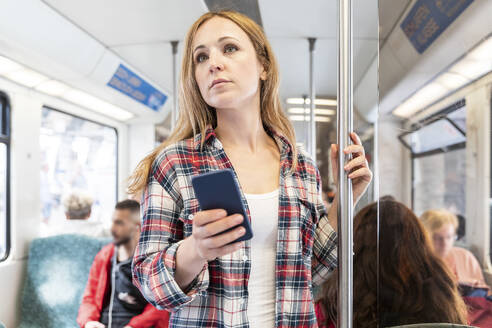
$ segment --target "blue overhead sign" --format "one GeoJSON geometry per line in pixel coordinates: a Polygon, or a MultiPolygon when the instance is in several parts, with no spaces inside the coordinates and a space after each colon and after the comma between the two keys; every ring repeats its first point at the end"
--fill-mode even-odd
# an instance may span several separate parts
{"type": "Polygon", "coordinates": [[[109,86],[121,92],[157,112],[161,106],[165,103],[168,97],[148,83],[122,64],[121,63],[115,73],[107,84],[109,86]]]}
{"type": "Polygon", "coordinates": [[[419,53],[423,53],[444,30],[474,1],[472,0],[417,0],[417,1],[401,24],[401,28],[414,47],[419,53]]]}

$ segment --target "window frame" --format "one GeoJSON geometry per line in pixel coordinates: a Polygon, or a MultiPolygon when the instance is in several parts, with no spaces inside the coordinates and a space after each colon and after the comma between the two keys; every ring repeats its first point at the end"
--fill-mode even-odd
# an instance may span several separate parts
{"type": "Polygon", "coordinates": [[[466,132],[461,129],[453,120],[446,117],[453,112],[466,106],[465,99],[462,99],[457,102],[430,116],[416,123],[411,126],[410,131],[401,134],[397,137],[403,145],[410,151],[412,159],[429,156],[437,154],[464,148],[466,147],[466,141],[448,146],[427,151],[418,153],[414,153],[412,147],[403,139],[407,135],[413,133],[430,124],[438,121],[443,119],[447,121],[455,128],[466,138],[466,132]]]}
{"type": "Polygon", "coordinates": [[[466,132],[461,129],[455,122],[447,117],[451,113],[466,106],[466,102],[464,98],[427,117],[412,125],[410,131],[400,134],[398,138],[405,148],[409,150],[410,154],[410,159],[411,165],[410,169],[411,173],[411,205],[412,211],[415,207],[415,189],[414,185],[415,175],[415,160],[420,158],[432,156],[438,154],[450,152],[466,148],[466,141],[449,146],[419,153],[414,153],[412,147],[405,142],[404,137],[406,135],[414,132],[427,125],[439,120],[444,119],[450,123],[461,133],[466,137],[466,132]]]}
{"type": "Polygon", "coordinates": [[[6,218],[5,221],[6,225],[5,230],[6,235],[5,238],[5,252],[0,259],[0,262],[7,260],[10,254],[11,248],[11,177],[11,108],[9,96],[4,92],[0,90],[0,107],[2,118],[2,126],[0,126],[0,142],[6,145],[6,185],[5,196],[6,194],[5,207],[6,218]]]}
{"type": "Polygon", "coordinates": [[[115,198],[118,202],[119,186],[119,135],[118,130],[116,127],[103,123],[75,114],[46,105],[41,106],[41,110],[46,109],[53,111],[73,117],[86,121],[106,127],[114,130],[116,137],[116,146],[115,144],[116,150],[116,180],[115,178],[116,183],[115,198]]]}

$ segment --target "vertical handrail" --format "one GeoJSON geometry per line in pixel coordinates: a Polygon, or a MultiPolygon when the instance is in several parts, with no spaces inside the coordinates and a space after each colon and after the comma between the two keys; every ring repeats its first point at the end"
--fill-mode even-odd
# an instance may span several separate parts
{"type": "Polygon", "coordinates": [[[348,158],[342,150],[350,144],[350,133],[353,129],[352,114],[353,106],[352,97],[353,93],[352,70],[352,0],[338,0],[338,67],[337,71],[338,81],[337,91],[338,107],[338,113],[337,117],[339,153],[338,160],[339,167],[338,178],[338,195],[339,199],[338,214],[338,322],[337,328],[351,328],[353,324],[353,225],[353,206],[352,185],[344,170],[344,165],[348,158]]]}
{"type": "Polygon", "coordinates": [[[316,141],[316,132],[315,109],[315,89],[314,66],[314,54],[315,48],[316,38],[308,38],[309,44],[309,48],[310,58],[309,62],[310,76],[310,127],[309,131],[310,147],[310,154],[314,163],[316,163],[317,148],[316,141]]]}
{"type": "Polygon", "coordinates": [[[305,129],[304,133],[305,143],[305,148],[306,152],[311,153],[310,146],[311,141],[310,136],[310,124],[307,118],[309,114],[308,107],[308,100],[307,102],[308,97],[305,93],[302,97],[303,97],[303,110],[304,108],[303,117],[303,126],[305,129]]]}
{"type": "Polygon", "coordinates": [[[173,105],[171,119],[171,131],[174,130],[178,115],[178,105],[177,84],[177,69],[176,62],[177,52],[178,42],[180,41],[171,41],[172,50],[173,62],[173,105]]]}

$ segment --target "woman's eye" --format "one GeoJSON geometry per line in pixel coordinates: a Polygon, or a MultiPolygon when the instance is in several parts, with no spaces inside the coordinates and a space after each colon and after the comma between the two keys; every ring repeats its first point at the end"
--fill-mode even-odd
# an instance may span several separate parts
{"type": "Polygon", "coordinates": [[[204,54],[199,54],[198,56],[197,54],[196,61],[198,63],[200,63],[206,60],[207,58],[208,57],[204,54]]]}
{"type": "Polygon", "coordinates": [[[238,48],[234,45],[226,45],[224,51],[227,53],[231,53],[238,50],[238,48]]]}

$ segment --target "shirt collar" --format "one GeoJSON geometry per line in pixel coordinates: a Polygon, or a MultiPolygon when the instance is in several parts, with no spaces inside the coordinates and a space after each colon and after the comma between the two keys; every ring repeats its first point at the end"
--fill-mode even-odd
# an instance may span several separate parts
{"type": "Polygon", "coordinates": [[[195,135],[193,141],[195,150],[198,151],[200,150],[202,141],[202,136],[204,135],[205,140],[204,141],[204,147],[206,147],[211,144],[216,140],[218,141],[215,131],[211,125],[209,125],[211,124],[207,125],[204,133],[199,133],[195,135]]]}

